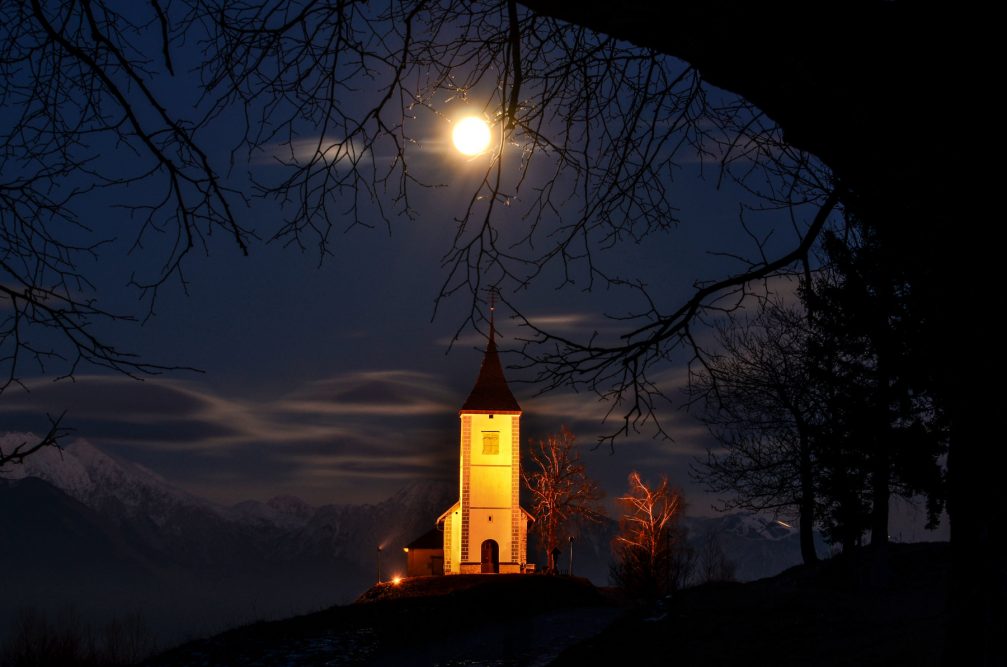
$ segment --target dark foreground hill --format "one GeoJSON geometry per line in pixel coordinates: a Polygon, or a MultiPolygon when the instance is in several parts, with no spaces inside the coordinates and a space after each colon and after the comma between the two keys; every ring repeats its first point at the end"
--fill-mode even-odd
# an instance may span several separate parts
{"type": "MultiPolygon", "coordinates": [[[[728,665],[819,666],[910,665],[917,667],[941,664],[947,618],[946,597],[951,550],[947,543],[890,544],[889,559],[880,559],[867,548],[847,560],[840,557],[811,566],[797,566],[775,577],[744,584],[711,584],[679,592],[655,610],[639,610],[627,615],[604,632],[566,651],[553,665],[568,667],[590,664],[674,664],[678,667],[728,665]]],[[[960,656],[950,664],[973,664],[966,656],[960,656]]]]}
{"type": "Polygon", "coordinates": [[[937,664],[942,650],[949,551],[946,544],[893,545],[886,566],[866,551],[846,560],[836,559],[811,567],[797,567],[773,578],[745,584],[710,584],[678,593],[656,607],[638,608],[618,603],[585,580],[539,576],[469,576],[424,578],[373,587],[355,604],[282,621],[251,625],[180,647],[147,661],[153,667],[208,665],[650,665],[922,665],[937,664]]]}
{"type": "MultiPolygon", "coordinates": [[[[135,617],[151,630],[150,640],[164,647],[255,620],[278,619],[350,602],[374,580],[376,545],[382,545],[381,570],[389,574],[405,570],[405,555],[400,549],[432,527],[434,519],[457,498],[458,485],[430,480],[415,480],[377,504],[312,506],[297,497],[279,496],[266,502],[248,501],[225,507],[175,487],[145,468],[118,458],[81,438],[58,450],[50,448],[0,472],[0,572],[9,574],[0,581],[0,649],[22,630],[28,615],[58,627],[61,617],[76,616],[95,629],[135,617]]],[[[738,579],[751,580],[775,574],[800,561],[797,531],[764,517],[725,513],[714,518],[682,517],[691,544],[700,555],[715,541],[736,568],[738,579]]],[[[607,521],[582,530],[572,545],[574,572],[601,584],[607,581],[617,521],[607,521]]],[[[29,434],[0,434],[0,449],[35,437],[29,434]]],[[[528,552],[542,564],[543,551],[534,542],[528,552]]],[[[569,552],[563,551],[560,568],[569,572],[569,552]]]]}
{"type": "Polygon", "coordinates": [[[568,646],[600,632],[621,614],[587,579],[520,575],[466,575],[407,579],[398,585],[385,583],[368,590],[357,603],[283,621],[255,624],[180,647],[147,661],[149,666],[240,665],[358,665],[545,664],[568,646]]]}

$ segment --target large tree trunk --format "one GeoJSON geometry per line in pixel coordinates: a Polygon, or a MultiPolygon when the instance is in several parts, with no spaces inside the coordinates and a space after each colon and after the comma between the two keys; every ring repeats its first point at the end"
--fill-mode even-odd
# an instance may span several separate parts
{"type": "Polygon", "coordinates": [[[883,548],[889,544],[889,537],[890,481],[890,466],[886,440],[883,435],[876,440],[875,450],[872,454],[872,473],[871,477],[872,489],[871,530],[871,546],[875,548],[883,548]]]}
{"type": "MultiPolygon", "coordinates": [[[[957,278],[957,286],[965,296],[948,312],[946,321],[948,346],[944,353],[944,368],[951,378],[947,408],[951,424],[951,443],[948,461],[948,512],[951,517],[952,569],[950,636],[945,664],[961,664],[965,647],[983,658],[963,664],[1005,665],[1004,631],[1007,626],[1007,609],[1004,592],[1007,587],[1007,561],[1005,557],[1004,520],[1007,515],[1007,494],[1003,490],[1003,436],[998,427],[998,417],[1003,411],[1002,392],[990,391],[974,384],[974,370],[970,369],[969,351],[992,351],[997,355],[1003,348],[1002,334],[975,320],[976,313],[1002,309],[1003,297],[999,295],[999,305],[986,302],[992,293],[972,285],[993,285],[970,273],[962,272],[957,278]],[[990,447],[1001,451],[994,455],[990,447]]],[[[980,242],[965,249],[966,256],[988,274],[1004,262],[997,244],[980,242]]]]}
{"type": "MultiPolygon", "coordinates": [[[[888,370],[887,349],[885,343],[877,343],[877,402],[874,408],[874,446],[871,455],[871,474],[872,496],[871,523],[871,546],[878,550],[883,549],[889,544],[889,512],[890,508],[891,468],[890,444],[891,440],[891,421],[889,407],[890,402],[889,395],[890,380],[888,370]]],[[[885,339],[885,334],[881,331],[880,338],[885,339]]]]}
{"type": "MultiPolygon", "coordinates": [[[[872,491],[871,546],[881,551],[889,544],[889,523],[892,463],[892,416],[891,412],[892,396],[892,336],[889,330],[889,316],[892,304],[892,278],[886,266],[875,266],[865,270],[875,269],[876,273],[865,282],[876,282],[876,311],[872,317],[873,332],[871,337],[876,356],[876,401],[873,414],[874,447],[871,453],[872,468],[872,491]]],[[[884,258],[879,261],[884,264],[884,258]]]]}
{"type": "Polygon", "coordinates": [[[814,539],[815,512],[813,475],[812,471],[811,450],[809,439],[805,431],[801,428],[800,437],[800,476],[801,498],[799,506],[799,536],[801,553],[803,562],[807,564],[817,562],[818,558],[815,548],[814,539]]]}

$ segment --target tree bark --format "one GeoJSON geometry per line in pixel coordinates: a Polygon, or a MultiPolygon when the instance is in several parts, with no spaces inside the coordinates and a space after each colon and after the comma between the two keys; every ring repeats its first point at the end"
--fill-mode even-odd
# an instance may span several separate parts
{"type": "Polygon", "coordinates": [[[818,561],[814,540],[815,513],[814,492],[810,442],[805,430],[801,428],[800,437],[800,460],[799,467],[801,494],[801,498],[799,506],[799,537],[802,559],[805,564],[813,563],[818,561]]]}
{"type": "MultiPolygon", "coordinates": [[[[883,328],[877,332],[877,367],[876,371],[877,385],[874,426],[874,445],[871,452],[872,472],[871,546],[876,549],[884,549],[889,543],[889,522],[891,475],[890,443],[892,432],[890,409],[890,385],[888,336],[883,328]]],[[[879,288],[883,291],[888,287],[883,285],[879,288]]]]}
{"type": "Polygon", "coordinates": [[[890,466],[886,439],[883,434],[876,441],[875,448],[872,457],[873,466],[872,475],[871,545],[875,548],[883,548],[889,544],[888,524],[890,504],[890,466]]]}

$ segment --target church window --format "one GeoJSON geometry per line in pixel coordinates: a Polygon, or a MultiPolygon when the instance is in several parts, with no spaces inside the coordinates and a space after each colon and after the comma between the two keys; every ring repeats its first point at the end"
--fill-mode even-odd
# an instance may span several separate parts
{"type": "Polygon", "coordinates": [[[499,454],[499,432],[495,431],[487,431],[483,433],[483,449],[482,451],[483,455],[495,455],[499,454]]]}

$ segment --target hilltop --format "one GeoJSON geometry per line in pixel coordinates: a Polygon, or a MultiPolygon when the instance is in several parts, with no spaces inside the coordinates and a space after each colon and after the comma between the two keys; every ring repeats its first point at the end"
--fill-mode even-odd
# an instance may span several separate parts
{"type": "Polygon", "coordinates": [[[149,667],[208,665],[554,665],[674,663],[680,665],[772,664],[777,665],[926,665],[940,662],[945,622],[945,594],[950,555],[947,544],[892,545],[888,567],[881,567],[868,550],[810,566],[797,566],[777,576],[751,583],[711,584],[679,592],[655,607],[633,607],[583,579],[524,575],[428,577],[372,587],[356,603],[282,621],[255,624],[185,645],[149,660],[149,667]]]}
{"type": "Polygon", "coordinates": [[[847,558],[838,557],[808,566],[796,566],[774,577],[744,584],[734,583],[709,584],[681,591],[655,609],[638,610],[629,614],[602,633],[565,652],[553,665],[565,667],[587,664],[652,664],[656,659],[682,667],[745,664],[783,666],[908,665],[919,667],[940,665],[948,621],[946,597],[950,567],[950,546],[946,543],[890,544],[887,564],[866,547],[847,558]]]}
{"type": "Polygon", "coordinates": [[[282,621],[254,624],[182,646],[147,661],[150,667],[166,667],[202,665],[368,665],[487,664],[546,664],[564,649],[601,631],[624,612],[586,579],[521,575],[457,575],[449,577],[423,577],[376,585],[363,594],[356,603],[282,621]]]}

